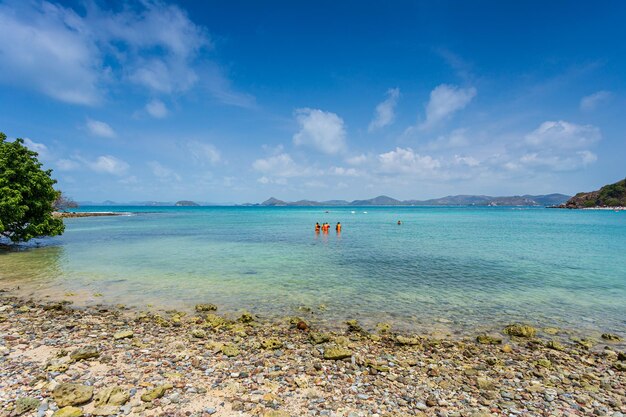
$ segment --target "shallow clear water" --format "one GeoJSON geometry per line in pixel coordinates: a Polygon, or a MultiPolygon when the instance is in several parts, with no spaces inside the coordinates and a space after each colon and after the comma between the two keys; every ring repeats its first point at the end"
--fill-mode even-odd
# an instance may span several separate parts
{"type": "Polygon", "coordinates": [[[621,332],[626,328],[626,212],[557,210],[528,208],[411,208],[407,207],[315,208],[207,207],[187,208],[92,207],[88,210],[136,212],[130,216],[66,219],[66,233],[61,237],[41,240],[41,246],[0,254],[0,284],[8,288],[17,284],[41,294],[59,294],[71,291],[86,295],[86,301],[184,308],[199,302],[213,302],[226,312],[245,309],[270,317],[313,314],[319,321],[357,318],[370,325],[378,321],[391,321],[404,328],[438,328],[455,332],[519,320],[544,325],[621,332]],[[316,235],[312,229],[315,222],[343,223],[342,234],[316,235]]]}

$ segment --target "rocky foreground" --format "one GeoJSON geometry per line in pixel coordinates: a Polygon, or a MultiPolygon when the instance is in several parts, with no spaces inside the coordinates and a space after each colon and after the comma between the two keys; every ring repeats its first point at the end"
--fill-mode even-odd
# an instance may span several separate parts
{"type": "Polygon", "coordinates": [[[161,314],[133,312],[105,307],[77,310],[63,303],[39,304],[0,294],[0,416],[96,416],[119,415],[144,416],[399,416],[608,416],[619,417],[626,414],[626,357],[618,335],[606,334],[599,340],[558,341],[559,329],[535,329],[526,325],[512,325],[493,335],[478,335],[466,340],[438,340],[412,335],[397,335],[388,325],[380,324],[374,333],[365,332],[356,321],[348,322],[343,333],[323,333],[298,318],[286,319],[284,323],[260,323],[249,313],[231,321],[215,314],[213,304],[198,305],[193,315],[173,311],[161,314]]]}

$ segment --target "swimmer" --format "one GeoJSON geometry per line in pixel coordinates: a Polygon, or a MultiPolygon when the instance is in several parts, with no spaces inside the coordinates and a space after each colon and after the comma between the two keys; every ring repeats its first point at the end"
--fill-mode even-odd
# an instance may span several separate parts
{"type": "Polygon", "coordinates": [[[316,221],[315,228],[315,232],[318,233],[320,232],[321,227],[319,223],[317,222],[316,221]]]}
{"type": "Polygon", "coordinates": [[[401,220],[398,220],[397,223],[397,225],[401,225],[402,224],[401,220]]]}
{"type": "Polygon", "coordinates": [[[342,227],[340,222],[338,222],[336,226],[336,231],[337,233],[341,233],[341,231],[342,227]]]}

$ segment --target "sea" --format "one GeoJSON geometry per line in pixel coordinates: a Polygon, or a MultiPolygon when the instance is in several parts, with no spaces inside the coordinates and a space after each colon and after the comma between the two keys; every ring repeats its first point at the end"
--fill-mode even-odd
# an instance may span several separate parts
{"type": "Polygon", "coordinates": [[[387,322],[399,329],[450,335],[466,335],[516,322],[590,333],[626,333],[626,211],[594,210],[568,210],[525,207],[160,207],[83,207],[81,211],[116,211],[124,215],[65,219],[66,229],[62,236],[37,240],[16,249],[0,251],[0,288],[19,291],[38,298],[73,300],[77,305],[120,304],[136,309],[191,310],[196,303],[215,303],[223,313],[234,315],[246,310],[271,321],[296,315],[319,325],[339,326],[346,320],[355,319],[371,330],[378,322],[387,322]],[[317,234],[314,230],[315,223],[330,222],[330,232],[317,234]],[[337,221],[343,225],[341,234],[334,232],[337,221]]]}

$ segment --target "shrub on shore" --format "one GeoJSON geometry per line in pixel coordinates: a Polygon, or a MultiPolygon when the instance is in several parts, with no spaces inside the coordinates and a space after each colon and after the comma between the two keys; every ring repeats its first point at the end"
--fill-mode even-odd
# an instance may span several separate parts
{"type": "Polygon", "coordinates": [[[42,170],[42,165],[37,158],[38,154],[30,150],[24,145],[24,141],[19,138],[12,142],[7,142],[5,133],[0,132],[0,236],[9,240],[14,243],[24,242],[36,237],[51,236],[62,234],[64,230],[63,219],[52,217],[53,205],[59,194],[53,187],[56,182],[51,176],[52,170],[42,170]]]}

